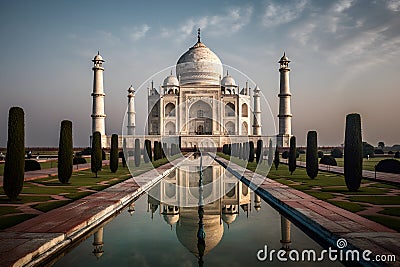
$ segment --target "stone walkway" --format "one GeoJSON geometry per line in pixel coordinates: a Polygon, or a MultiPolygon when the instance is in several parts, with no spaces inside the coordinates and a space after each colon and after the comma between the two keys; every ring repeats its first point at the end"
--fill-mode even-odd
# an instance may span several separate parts
{"type": "MultiPolygon", "coordinates": [[[[367,170],[363,170],[362,174],[364,179],[372,180],[377,181],[382,181],[388,183],[400,185],[400,174],[396,174],[380,172],[376,172],[367,170]]],[[[321,164],[319,164],[319,170],[324,171],[340,174],[344,174],[344,168],[339,166],[332,166],[321,164]]],[[[297,161],[297,166],[305,168],[306,166],[306,162],[302,161],[297,161]]],[[[281,162],[285,164],[287,163],[285,162],[281,162]]]]}
{"type": "Polygon", "coordinates": [[[95,193],[64,206],[39,215],[31,219],[0,232],[0,266],[20,266],[25,265],[32,266],[39,265],[45,258],[58,251],[64,248],[74,241],[82,237],[98,225],[117,213],[129,203],[156,183],[163,177],[171,172],[177,165],[181,164],[184,158],[179,158],[171,162],[135,177],[110,187],[102,191],[95,193]]]}
{"type": "MultiPolygon", "coordinates": [[[[397,262],[386,263],[391,266],[399,266],[400,254],[400,234],[393,230],[355,214],[318,199],[307,194],[250,171],[217,156],[216,160],[234,175],[258,194],[262,199],[308,234],[312,236],[321,244],[327,247],[337,248],[336,243],[338,239],[342,238],[346,239],[347,243],[346,249],[356,249],[360,251],[368,250],[372,251],[373,255],[396,255],[397,262]]],[[[383,266],[376,263],[363,261],[361,264],[371,266],[383,266]]]]}

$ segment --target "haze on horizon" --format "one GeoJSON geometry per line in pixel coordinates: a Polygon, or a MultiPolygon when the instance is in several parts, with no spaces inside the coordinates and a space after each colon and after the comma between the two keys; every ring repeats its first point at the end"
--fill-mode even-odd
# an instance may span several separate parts
{"type": "MultiPolygon", "coordinates": [[[[112,2],[108,1],[17,1],[4,2],[0,11],[0,34],[2,41],[0,45],[0,147],[6,147],[8,110],[13,106],[23,106],[26,116],[26,146],[57,146],[61,119],[73,120],[74,146],[88,146],[91,127],[92,58],[99,50],[105,61],[105,105],[107,134],[120,133],[127,103],[127,89],[132,84],[136,89],[151,75],[175,63],[184,52],[196,42],[196,28],[202,28],[202,41],[219,56],[223,64],[232,66],[250,76],[258,85],[269,102],[277,124],[279,82],[278,61],[284,50],[291,61],[290,83],[292,95],[293,131],[299,145],[305,145],[307,130],[317,130],[320,145],[339,145],[343,143],[345,115],[354,112],[362,114],[363,140],[375,145],[382,140],[388,145],[399,144],[400,125],[397,118],[400,96],[400,74],[400,0],[349,0],[327,1],[308,0],[274,1],[180,1],[152,3],[127,1],[112,2]]],[[[137,124],[144,123],[147,99],[136,97],[137,124]]],[[[157,89],[162,80],[155,82],[157,89]]]]}

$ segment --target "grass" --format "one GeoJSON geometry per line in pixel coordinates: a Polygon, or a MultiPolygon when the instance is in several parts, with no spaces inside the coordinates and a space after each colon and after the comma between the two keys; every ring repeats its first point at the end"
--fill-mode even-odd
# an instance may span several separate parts
{"type": "Polygon", "coordinates": [[[328,200],[328,202],[334,205],[347,210],[355,213],[361,211],[365,210],[366,209],[365,205],[364,205],[357,203],[348,202],[342,201],[338,201],[328,200]]]}
{"type": "MultiPolygon", "coordinates": [[[[33,217],[35,215],[29,214],[25,214],[11,215],[20,211],[15,207],[2,206],[1,204],[26,204],[35,209],[45,212],[65,205],[73,201],[94,193],[92,190],[99,191],[132,177],[127,167],[124,167],[120,164],[116,173],[111,173],[109,167],[105,167],[99,172],[97,179],[90,169],[73,173],[71,178],[68,184],[61,184],[58,180],[58,176],[43,178],[25,182],[23,189],[17,201],[12,202],[5,196],[2,186],[0,189],[0,229],[4,229],[11,226],[33,217]],[[55,201],[50,195],[61,195],[71,200],[65,200],[55,201]]],[[[165,158],[154,162],[145,164],[143,161],[139,167],[131,168],[133,175],[136,176],[167,163],[169,161],[165,158]]],[[[170,159],[173,160],[180,156],[178,154],[170,159]]]]}
{"type": "MultiPolygon", "coordinates": [[[[318,176],[314,179],[310,179],[307,174],[305,168],[296,168],[295,172],[291,175],[286,164],[280,164],[277,171],[274,167],[268,172],[268,167],[264,162],[258,167],[256,163],[248,163],[247,168],[276,181],[306,193],[320,199],[328,202],[336,206],[355,213],[366,209],[368,204],[381,205],[397,205],[394,207],[387,207],[381,212],[382,216],[368,216],[360,215],[398,231],[400,230],[400,209],[396,206],[400,204],[400,196],[390,196],[384,195],[390,192],[396,192],[392,189],[399,190],[400,186],[383,184],[375,181],[362,180],[360,189],[356,192],[349,192],[346,187],[343,175],[319,171],[318,176]],[[337,197],[341,197],[344,201],[334,200],[337,197]],[[388,215],[393,217],[384,216],[382,215],[388,215]]],[[[246,167],[246,162],[237,158],[231,158],[218,152],[218,155],[235,163],[243,167],[246,167]]]]}
{"type": "Polygon", "coordinates": [[[24,221],[32,218],[38,215],[30,214],[17,214],[19,215],[10,216],[6,216],[1,218],[0,227],[0,229],[5,229],[9,227],[13,226],[24,221]]]}
{"type": "Polygon", "coordinates": [[[71,202],[71,200],[62,200],[60,201],[56,201],[40,203],[32,206],[34,208],[40,211],[45,212],[49,211],[56,208],[63,206],[71,202]]]}
{"type": "Polygon", "coordinates": [[[391,217],[384,216],[366,215],[365,216],[366,218],[376,222],[383,225],[387,227],[395,230],[398,232],[400,232],[400,219],[391,217]]]}

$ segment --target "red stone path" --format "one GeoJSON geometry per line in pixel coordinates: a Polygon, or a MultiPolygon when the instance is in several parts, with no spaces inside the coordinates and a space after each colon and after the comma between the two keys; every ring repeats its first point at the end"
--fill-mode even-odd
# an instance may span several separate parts
{"type": "MultiPolygon", "coordinates": [[[[310,232],[318,240],[327,244],[334,249],[336,249],[336,241],[340,238],[345,238],[348,244],[347,248],[355,248],[361,251],[368,250],[372,251],[373,255],[396,255],[396,263],[387,263],[391,266],[400,266],[400,234],[393,230],[355,214],[318,199],[307,194],[253,172],[217,156],[217,161],[228,167],[229,171],[239,178],[259,195],[269,204],[283,215],[287,217],[303,230],[310,232]]],[[[374,265],[370,262],[365,262],[361,264],[374,265]]]]}
{"type": "Polygon", "coordinates": [[[27,264],[38,264],[50,254],[62,249],[72,242],[82,237],[92,229],[118,212],[136,197],[141,194],[164,176],[169,174],[184,158],[178,158],[172,162],[115,185],[97,193],[95,193],[64,206],[39,215],[31,219],[0,232],[0,266],[21,266],[27,264]],[[142,184],[141,188],[138,184],[142,184]]]}
{"type": "MultiPolygon", "coordinates": [[[[364,179],[372,180],[377,181],[382,181],[394,184],[400,184],[400,174],[396,174],[380,172],[376,172],[367,170],[363,170],[362,175],[364,179]]],[[[319,164],[319,170],[323,171],[332,172],[330,173],[344,174],[344,168],[339,166],[332,166],[321,164],[319,164]]],[[[296,162],[297,166],[305,168],[306,166],[306,162],[302,161],[298,161],[296,162]]],[[[285,162],[281,162],[285,164],[287,163],[285,162]]]]}

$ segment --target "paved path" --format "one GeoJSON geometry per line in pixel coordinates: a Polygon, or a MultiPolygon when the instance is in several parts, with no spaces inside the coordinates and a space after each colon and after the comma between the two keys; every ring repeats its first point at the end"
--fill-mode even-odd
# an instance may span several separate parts
{"type": "MultiPolygon", "coordinates": [[[[264,200],[284,216],[289,219],[304,231],[312,236],[321,244],[325,244],[325,247],[337,248],[336,243],[338,239],[343,238],[347,240],[347,248],[361,251],[368,250],[372,251],[373,255],[396,255],[397,262],[391,264],[391,266],[400,266],[400,234],[393,230],[355,214],[318,199],[307,194],[250,171],[217,156],[216,160],[222,164],[229,171],[252,189],[264,200]]],[[[371,266],[382,266],[372,262],[360,262],[363,264],[371,266]]]]}
{"type": "Polygon", "coordinates": [[[40,262],[54,253],[63,249],[74,241],[82,237],[100,224],[120,211],[124,207],[174,169],[185,159],[179,158],[170,163],[166,164],[142,174],[134,178],[131,178],[97,193],[95,193],[64,206],[47,212],[0,232],[0,266],[20,266],[24,265],[31,266],[40,265],[40,262]]]}
{"type": "MultiPolygon", "coordinates": [[[[386,182],[388,183],[400,185],[400,174],[396,174],[380,172],[376,172],[367,170],[363,170],[362,174],[364,179],[378,181],[386,182]]],[[[319,170],[324,171],[326,171],[339,174],[344,174],[344,168],[339,166],[332,166],[321,164],[319,164],[319,170]]],[[[305,168],[306,166],[306,162],[302,161],[297,161],[297,166],[305,168]]],[[[285,164],[287,163],[285,162],[281,162],[285,164]]]]}
{"type": "MultiPolygon", "coordinates": [[[[51,176],[57,176],[58,174],[58,169],[56,166],[55,168],[51,168],[33,171],[25,172],[24,177],[24,181],[28,181],[51,176]]],[[[91,163],[87,163],[83,164],[73,165],[73,172],[90,169],[91,167],[91,163]]],[[[109,160],[103,160],[102,165],[103,163],[103,166],[109,165],[109,160]]],[[[4,185],[3,184],[3,176],[0,176],[0,186],[4,185]]]]}

